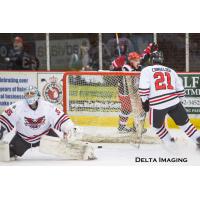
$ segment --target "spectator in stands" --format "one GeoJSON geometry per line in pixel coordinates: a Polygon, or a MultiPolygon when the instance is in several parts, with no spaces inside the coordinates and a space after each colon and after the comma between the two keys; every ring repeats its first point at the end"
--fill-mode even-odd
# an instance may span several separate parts
{"type": "Polygon", "coordinates": [[[12,70],[38,70],[39,66],[39,61],[36,57],[31,55],[26,52],[25,53],[24,46],[24,42],[22,38],[18,36],[14,38],[13,44],[13,48],[9,51],[8,55],[9,56],[5,58],[5,60],[7,63],[7,69],[12,70]]]}
{"type": "Polygon", "coordinates": [[[80,52],[81,66],[83,67],[87,67],[89,63],[89,55],[88,50],[89,52],[89,46],[87,42],[88,41],[83,40],[81,45],[80,48],[80,52]]]}

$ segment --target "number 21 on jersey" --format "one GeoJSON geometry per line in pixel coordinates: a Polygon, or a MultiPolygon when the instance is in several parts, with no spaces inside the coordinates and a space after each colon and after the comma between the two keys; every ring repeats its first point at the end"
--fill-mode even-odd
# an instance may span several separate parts
{"type": "Polygon", "coordinates": [[[164,90],[168,89],[171,90],[175,88],[171,85],[171,74],[168,72],[155,72],[153,77],[154,77],[155,80],[156,78],[155,85],[155,89],[158,90],[164,90]]]}

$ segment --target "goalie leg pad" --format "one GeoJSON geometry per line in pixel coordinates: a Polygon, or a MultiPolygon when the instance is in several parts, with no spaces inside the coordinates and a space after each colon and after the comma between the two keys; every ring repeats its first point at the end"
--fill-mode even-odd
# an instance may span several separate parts
{"type": "Polygon", "coordinates": [[[10,155],[9,148],[9,144],[2,141],[0,141],[0,162],[3,162],[10,161],[10,155]]]}
{"type": "Polygon", "coordinates": [[[52,137],[50,136],[45,135],[41,138],[39,150],[40,152],[57,156],[61,158],[72,160],[92,160],[96,158],[94,154],[94,150],[92,146],[89,143],[85,142],[78,141],[68,142],[66,140],[59,138],[52,137]]]}

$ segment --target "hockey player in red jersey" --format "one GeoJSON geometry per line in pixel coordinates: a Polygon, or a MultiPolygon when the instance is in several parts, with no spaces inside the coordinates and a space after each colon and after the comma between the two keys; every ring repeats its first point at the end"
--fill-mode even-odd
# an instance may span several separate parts
{"type": "MultiPolygon", "coordinates": [[[[0,116],[0,139],[7,133],[15,130],[15,134],[10,143],[9,144],[9,149],[10,157],[22,156],[26,151],[32,147],[36,147],[40,146],[41,138],[46,135],[47,136],[58,137],[57,131],[62,132],[65,138],[66,142],[68,141],[77,134],[77,129],[69,117],[59,109],[52,104],[48,102],[41,99],[38,89],[33,86],[29,86],[24,93],[25,99],[17,102],[8,107],[0,116]]],[[[49,147],[44,146],[45,151],[49,151],[49,147]]],[[[93,158],[93,151],[88,158],[93,158]]],[[[56,148],[54,153],[59,154],[56,148]]],[[[80,144],[80,148],[85,145],[80,144]]],[[[57,142],[59,143],[57,139],[54,143],[57,142]]],[[[51,153],[53,151],[50,149],[51,153]]],[[[48,143],[49,139],[46,143],[48,143]]]]}
{"type": "MultiPolygon", "coordinates": [[[[136,52],[130,52],[127,57],[124,55],[117,57],[112,63],[112,70],[115,71],[127,71],[125,72],[139,71],[143,68],[148,61],[152,52],[158,49],[158,45],[154,43],[150,43],[144,51],[142,55],[140,55],[136,52]]],[[[130,98],[126,81],[124,81],[123,77],[119,77],[118,84],[119,98],[121,105],[121,112],[119,116],[119,124],[118,129],[119,133],[127,133],[136,131],[135,127],[134,124],[132,128],[127,127],[127,123],[129,116],[132,111],[130,98]]]]}
{"type": "Polygon", "coordinates": [[[185,109],[181,102],[181,98],[184,98],[185,92],[181,79],[173,69],[166,67],[162,65],[164,59],[161,51],[156,51],[151,54],[152,65],[145,68],[141,71],[139,87],[139,92],[142,100],[143,108],[147,113],[150,107],[150,120],[153,127],[156,133],[161,140],[168,144],[174,141],[165,126],[165,116],[168,114],[175,122],[186,134],[190,138],[199,146],[200,144],[200,134],[194,126],[190,121],[185,109]]]}

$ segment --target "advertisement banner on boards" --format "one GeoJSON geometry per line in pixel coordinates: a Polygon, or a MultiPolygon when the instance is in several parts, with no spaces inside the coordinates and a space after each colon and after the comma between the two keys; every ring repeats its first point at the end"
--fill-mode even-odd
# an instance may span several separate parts
{"type": "Polygon", "coordinates": [[[185,88],[186,96],[183,101],[183,104],[186,109],[189,115],[190,114],[200,114],[200,73],[193,73],[195,74],[187,73],[181,73],[178,75],[182,78],[184,87],[185,88]]]}
{"type": "Polygon", "coordinates": [[[35,72],[28,73],[26,72],[0,72],[0,112],[1,112],[7,107],[13,103],[23,99],[24,97],[23,95],[25,88],[29,86],[30,85],[37,86],[37,73],[35,72]]]}

